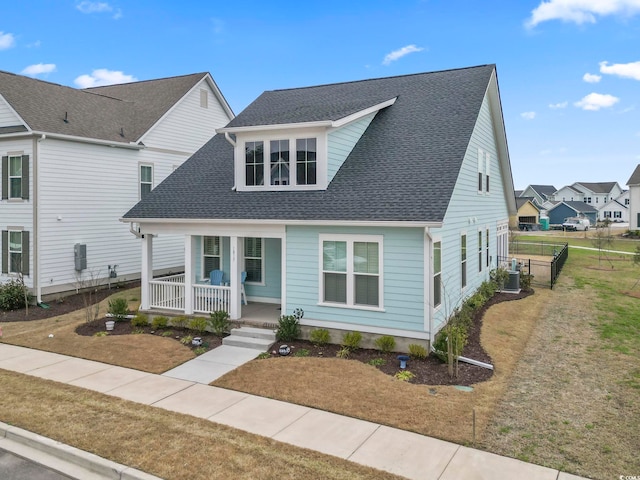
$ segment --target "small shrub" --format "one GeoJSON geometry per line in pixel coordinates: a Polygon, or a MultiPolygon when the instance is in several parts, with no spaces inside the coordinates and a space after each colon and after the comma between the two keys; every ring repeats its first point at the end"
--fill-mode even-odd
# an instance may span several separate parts
{"type": "Polygon", "coordinates": [[[0,285],[0,310],[13,310],[26,307],[26,303],[29,297],[28,289],[21,280],[12,280],[0,285]]]}
{"type": "Polygon", "coordinates": [[[277,341],[281,341],[288,342],[293,341],[299,338],[301,331],[299,320],[295,315],[282,315],[278,322],[278,327],[276,333],[276,337],[277,341]]]}
{"type": "Polygon", "coordinates": [[[310,355],[310,351],[307,349],[302,348],[294,352],[293,356],[298,357],[307,357],[310,355]]]}
{"type": "Polygon", "coordinates": [[[128,303],[127,298],[119,297],[109,301],[108,306],[108,311],[113,317],[115,321],[123,321],[128,314],[128,303]]]}
{"type": "Polygon", "coordinates": [[[191,345],[192,339],[193,341],[193,336],[189,335],[185,335],[187,336],[183,336],[180,340],[180,344],[181,343],[184,345],[191,345]]]}
{"type": "Polygon", "coordinates": [[[222,337],[230,331],[231,325],[229,318],[229,314],[223,310],[219,310],[211,313],[210,314],[209,324],[213,333],[218,337],[222,337]]]}
{"type": "Polygon", "coordinates": [[[132,320],[131,318],[131,323],[132,327],[144,327],[148,326],[148,317],[146,314],[140,313],[138,312],[132,320]]]}
{"type": "Polygon", "coordinates": [[[419,359],[426,359],[428,354],[426,347],[423,346],[418,344],[410,344],[409,347],[409,354],[412,358],[419,359]]]}
{"type": "Polygon", "coordinates": [[[509,274],[507,270],[503,268],[498,268],[490,271],[490,280],[496,284],[498,289],[502,289],[507,282],[509,278],[509,274]]]}
{"type": "Polygon", "coordinates": [[[360,348],[360,344],[362,340],[362,334],[356,331],[354,332],[348,332],[343,335],[342,341],[341,345],[346,348],[352,351],[356,350],[360,348]]]}
{"type": "Polygon", "coordinates": [[[193,350],[196,355],[200,355],[206,353],[207,349],[205,346],[202,346],[198,347],[193,350]]]}
{"type": "Polygon", "coordinates": [[[271,358],[271,354],[268,352],[262,352],[255,358],[260,359],[264,359],[271,358]]]}
{"type": "Polygon", "coordinates": [[[320,347],[325,346],[330,342],[330,332],[326,329],[315,329],[310,332],[310,341],[315,345],[320,347]]]}
{"type": "Polygon", "coordinates": [[[92,336],[97,337],[105,337],[109,335],[109,332],[105,331],[101,331],[97,332],[92,336]]]}
{"type": "Polygon", "coordinates": [[[189,323],[189,329],[193,330],[200,334],[201,334],[205,331],[208,324],[208,322],[206,318],[202,317],[196,317],[192,319],[191,319],[189,323]]]}
{"type": "Polygon", "coordinates": [[[338,358],[342,358],[344,359],[348,358],[351,353],[351,351],[349,348],[345,347],[342,347],[336,354],[336,355],[338,358]]]}
{"type": "Polygon", "coordinates": [[[144,334],[144,329],[140,328],[136,328],[132,330],[132,334],[144,334]]]}
{"type": "Polygon", "coordinates": [[[415,375],[415,374],[407,370],[403,370],[398,372],[393,376],[398,380],[407,382],[409,381],[416,376],[415,375]]]}
{"type": "Polygon", "coordinates": [[[485,299],[485,301],[490,299],[495,295],[497,288],[497,284],[492,279],[488,281],[484,281],[479,287],[478,291],[485,299]]]}
{"type": "Polygon", "coordinates": [[[367,362],[368,364],[376,367],[380,366],[384,366],[386,364],[386,360],[382,358],[374,358],[376,359],[372,359],[367,362]]]}
{"type": "Polygon", "coordinates": [[[456,324],[449,324],[442,329],[436,336],[434,343],[435,354],[440,360],[446,363],[448,362],[448,342],[452,341],[453,356],[456,358],[461,355],[463,349],[467,342],[467,331],[464,326],[456,324]]]}
{"type": "Polygon", "coordinates": [[[526,291],[530,290],[533,277],[533,275],[527,274],[523,274],[521,273],[519,281],[519,285],[521,289],[526,291]]]}
{"type": "Polygon", "coordinates": [[[187,325],[189,321],[189,317],[182,315],[178,316],[171,319],[171,324],[176,328],[185,328],[187,325]]]}
{"type": "Polygon", "coordinates": [[[485,304],[487,299],[479,292],[477,292],[467,299],[465,303],[471,310],[475,312],[479,310],[485,304]]]}
{"type": "Polygon", "coordinates": [[[156,316],[158,317],[154,317],[151,324],[153,329],[156,330],[163,329],[167,328],[169,320],[168,317],[164,316],[156,316]]]}
{"type": "Polygon", "coordinates": [[[167,331],[162,332],[161,336],[164,337],[169,337],[173,336],[173,332],[169,330],[165,330],[167,331]]]}
{"type": "Polygon", "coordinates": [[[378,349],[384,353],[389,353],[394,351],[396,345],[395,338],[389,335],[385,335],[375,340],[375,344],[378,349]]]}

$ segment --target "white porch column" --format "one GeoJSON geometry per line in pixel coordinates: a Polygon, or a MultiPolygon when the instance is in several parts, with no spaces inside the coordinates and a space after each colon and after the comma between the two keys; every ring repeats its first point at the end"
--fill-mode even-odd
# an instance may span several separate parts
{"type": "Polygon", "coordinates": [[[231,260],[230,263],[230,276],[229,274],[231,288],[230,295],[230,309],[229,314],[231,320],[237,320],[241,318],[241,273],[243,268],[244,254],[244,237],[231,236],[230,241],[231,260]]]}
{"type": "Polygon", "coordinates": [[[149,283],[153,277],[153,236],[150,234],[143,235],[141,240],[142,250],[141,275],[141,310],[148,310],[150,305],[150,287],[149,283]]]}
{"type": "Polygon", "coordinates": [[[185,268],[185,287],[184,292],[185,298],[185,302],[184,306],[185,310],[185,314],[193,314],[193,286],[195,275],[195,259],[193,254],[196,250],[195,243],[196,240],[194,236],[190,235],[185,235],[185,258],[184,262],[185,268]]]}

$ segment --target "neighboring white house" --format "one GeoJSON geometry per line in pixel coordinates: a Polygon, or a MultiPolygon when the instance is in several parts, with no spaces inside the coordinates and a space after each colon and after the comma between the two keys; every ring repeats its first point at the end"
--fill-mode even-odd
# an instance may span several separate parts
{"type": "Polygon", "coordinates": [[[627,183],[629,187],[629,230],[640,230],[640,165],[638,165],[632,174],[627,183]]]}
{"type": "MultiPolygon", "coordinates": [[[[140,243],[118,219],[121,214],[140,200],[211,138],[217,129],[233,119],[233,113],[210,75],[204,73],[80,90],[0,71],[0,139],[2,190],[0,217],[2,267],[0,283],[22,273],[26,284],[40,300],[42,296],[72,290],[79,279],[98,278],[131,279],[141,276],[140,243]]],[[[184,242],[180,237],[158,239],[153,269],[159,271],[184,269],[184,242]]]]}
{"type": "Polygon", "coordinates": [[[599,208],[598,219],[602,221],[607,220],[607,219],[614,222],[622,222],[626,223],[629,222],[629,191],[627,190],[616,198],[610,200],[599,208]]]}
{"type": "Polygon", "coordinates": [[[554,192],[548,199],[556,202],[575,201],[583,201],[583,192],[579,190],[573,186],[565,186],[554,192]]]}
{"type": "Polygon", "coordinates": [[[553,194],[556,192],[556,188],[552,185],[529,185],[523,190],[519,192],[515,192],[517,197],[531,198],[534,205],[538,208],[542,207],[543,204],[551,198],[553,198],[553,194]]]}
{"type": "Polygon", "coordinates": [[[153,192],[125,214],[123,219],[140,227],[143,260],[141,310],[193,314],[225,309],[233,319],[244,319],[253,302],[264,303],[273,324],[280,315],[304,309],[303,327],[333,329],[335,341],[343,332],[355,330],[374,335],[391,335],[408,340],[430,341],[451,313],[488,278],[490,271],[508,259],[508,220],[517,212],[495,65],[265,92],[225,127],[153,192]],[[166,235],[183,234],[185,275],[156,278],[148,265],[155,264],[156,244],[166,235]],[[220,286],[205,283],[212,270],[222,270],[225,278],[220,286]],[[249,307],[240,303],[244,274],[249,307]]]}

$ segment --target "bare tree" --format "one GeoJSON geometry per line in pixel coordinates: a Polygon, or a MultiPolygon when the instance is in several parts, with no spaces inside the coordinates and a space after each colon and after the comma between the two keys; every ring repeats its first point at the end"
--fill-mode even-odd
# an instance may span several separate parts
{"type": "Polygon", "coordinates": [[[98,319],[99,315],[100,307],[97,294],[100,281],[99,270],[92,269],[88,271],[88,278],[83,278],[82,272],[76,273],[76,281],[74,285],[77,292],[82,294],[83,302],[85,313],[85,321],[88,323],[98,319]]]}
{"type": "Polygon", "coordinates": [[[596,230],[592,237],[591,241],[593,246],[598,249],[599,259],[599,265],[600,267],[603,254],[613,269],[613,264],[608,256],[608,251],[613,247],[613,238],[611,234],[611,222],[608,218],[596,225],[596,230]]]}

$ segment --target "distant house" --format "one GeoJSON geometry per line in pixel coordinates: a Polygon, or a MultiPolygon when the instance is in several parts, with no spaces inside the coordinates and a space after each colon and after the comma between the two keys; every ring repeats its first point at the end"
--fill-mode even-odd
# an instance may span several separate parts
{"type": "Polygon", "coordinates": [[[624,192],[617,182],[576,182],[572,186],[583,193],[583,201],[594,206],[597,209],[611,200],[619,197],[624,192]]]}
{"type": "Polygon", "coordinates": [[[598,218],[601,221],[609,220],[615,222],[629,222],[629,207],[623,203],[625,199],[621,195],[618,199],[612,200],[600,207],[598,218]]]}
{"type": "Polygon", "coordinates": [[[627,182],[629,189],[629,230],[640,230],[640,165],[638,165],[627,182]]]}
{"type": "MultiPolygon", "coordinates": [[[[148,195],[159,183],[210,139],[217,128],[227,124],[234,115],[209,73],[203,73],[80,90],[0,71],[0,138],[2,189],[0,217],[2,269],[0,283],[21,275],[40,301],[42,295],[53,294],[74,289],[79,281],[93,277],[95,281],[139,278],[141,269],[140,243],[118,219],[124,211],[148,195]]],[[[158,271],[175,271],[184,269],[184,241],[179,237],[158,240],[153,268],[158,271]]]]}
{"type": "Polygon", "coordinates": [[[517,214],[510,217],[510,227],[513,229],[518,229],[520,224],[531,225],[535,225],[539,224],[540,218],[540,209],[534,204],[532,196],[528,198],[524,197],[516,197],[517,214]]]}
{"type": "Polygon", "coordinates": [[[345,331],[357,330],[369,335],[391,335],[404,340],[430,341],[454,308],[477,289],[502,258],[508,258],[508,218],[516,212],[515,200],[495,65],[265,92],[135,207],[121,219],[139,226],[143,260],[141,308],[148,312],[205,313],[217,308],[229,311],[231,318],[246,321],[252,304],[264,305],[271,323],[299,307],[304,310],[303,327],[330,329],[336,342],[345,331]],[[184,276],[153,277],[155,243],[167,234],[181,234],[185,237],[184,276]],[[207,283],[211,270],[223,270],[223,285],[216,286],[207,283]],[[244,283],[249,305],[241,303],[242,279],[244,283]]]}
{"type": "Polygon", "coordinates": [[[583,201],[583,192],[577,188],[573,186],[564,186],[552,194],[549,199],[558,202],[566,202],[583,201]]]}
{"type": "Polygon", "coordinates": [[[549,221],[551,225],[561,225],[567,217],[583,217],[589,219],[591,225],[596,226],[599,211],[592,206],[580,201],[561,201],[550,209],[548,211],[549,221]]]}
{"type": "Polygon", "coordinates": [[[539,207],[541,207],[546,200],[552,199],[553,195],[556,191],[556,188],[552,185],[529,185],[517,196],[522,197],[531,198],[533,203],[539,207]]]}

